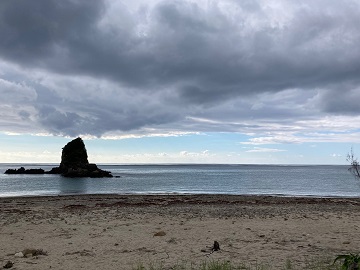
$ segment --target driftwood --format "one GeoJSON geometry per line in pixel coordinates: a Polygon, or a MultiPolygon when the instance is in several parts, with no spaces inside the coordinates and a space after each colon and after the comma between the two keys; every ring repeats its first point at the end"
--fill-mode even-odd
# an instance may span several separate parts
{"type": "MultiPolygon", "coordinates": [[[[211,246],[211,250],[210,253],[209,253],[204,256],[209,256],[216,251],[219,251],[220,250],[220,246],[218,241],[214,241],[214,243],[212,247],[211,246]]],[[[207,252],[206,249],[202,249],[204,250],[200,250],[203,252],[207,252]]]]}
{"type": "Polygon", "coordinates": [[[218,242],[219,241],[214,241],[213,247],[212,248],[212,252],[217,251],[221,250],[220,249],[220,246],[218,242]]]}

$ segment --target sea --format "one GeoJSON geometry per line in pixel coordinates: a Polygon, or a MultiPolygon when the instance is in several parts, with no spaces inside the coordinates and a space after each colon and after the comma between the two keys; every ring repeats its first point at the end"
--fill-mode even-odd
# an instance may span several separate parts
{"type": "Polygon", "coordinates": [[[110,171],[116,178],[66,178],[59,175],[4,175],[5,170],[9,168],[41,168],[49,170],[58,164],[0,164],[0,197],[27,196],[71,195],[88,194],[218,194],[251,195],[294,196],[302,197],[306,196],[317,197],[360,197],[360,180],[355,178],[348,170],[349,166],[337,165],[246,165],[188,164],[148,165],[97,165],[102,169],[110,171]]]}

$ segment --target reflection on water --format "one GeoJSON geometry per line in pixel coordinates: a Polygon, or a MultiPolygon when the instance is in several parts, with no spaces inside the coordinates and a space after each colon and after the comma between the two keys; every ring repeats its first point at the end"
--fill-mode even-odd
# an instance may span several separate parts
{"type": "Polygon", "coordinates": [[[61,177],[60,182],[60,194],[85,194],[87,189],[87,183],[86,185],[87,179],[85,178],[69,178],[61,177]]]}

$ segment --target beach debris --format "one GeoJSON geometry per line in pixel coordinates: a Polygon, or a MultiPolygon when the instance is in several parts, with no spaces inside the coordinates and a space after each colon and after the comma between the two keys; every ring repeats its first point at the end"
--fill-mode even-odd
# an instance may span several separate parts
{"type": "Polygon", "coordinates": [[[155,232],[154,236],[164,236],[167,234],[163,231],[160,231],[156,233],[155,232]]]}
{"type": "Polygon", "coordinates": [[[213,253],[215,251],[219,251],[220,250],[220,246],[218,241],[214,241],[214,243],[212,249],[213,253]]]}
{"type": "Polygon", "coordinates": [[[14,264],[12,263],[14,262],[8,261],[7,262],[3,267],[4,269],[8,269],[13,267],[14,264]]]}
{"type": "Polygon", "coordinates": [[[42,249],[35,249],[31,248],[29,249],[27,248],[20,252],[15,253],[14,256],[16,257],[23,258],[23,257],[27,258],[40,255],[44,255],[47,256],[47,252],[42,249]]]}
{"type": "MultiPolygon", "coordinates": [[[[67,205],[62,208],[66,209],[84,209],[88,206],[81,204],[69,204],[71,205],[67,205]]],[[[67,223],[66,219],[65,222],[66,223],[67,223]]]]}
{"type": "Polygon", "coordinates": [[[18,252],[14,254],[15,257],[22,258],[24,257],[24,254],[22,252],[18,252]]]}
{"type": "Polygon", "coordinates": [[[63,255],[69,256],[67,255],[73,255],[88,256],[92,257],[96,256],[96,253],[93,251],[85,249],[84,249],[80,251],[71,252],[67,252],[63,255]]]}
{"type": "Polygon", "coordinates": [[[208,249],[201,249],[201,252],[210,252],[204,256],[209,256],[216,251],[220,251],[220,245],[218,241],[214,241],[214,243],[212,247],[210,249],[208,246],[208,249]]]}

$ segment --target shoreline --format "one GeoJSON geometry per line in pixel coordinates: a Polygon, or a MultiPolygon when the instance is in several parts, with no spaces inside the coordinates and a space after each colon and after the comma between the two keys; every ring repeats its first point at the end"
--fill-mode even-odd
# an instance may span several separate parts
{"type": "Polygon", "coordinates": [[[140,263],[146,265],[160,263],[167,269],[183,261],[196,264],[206,261],[230,261],[236,264],[270,264],[273,269],[282,269],[288,259],[298,269],[306,269],[306,262],[324,260],[331,264],[337,254],[357,253],[360,245],[360,198],[312,198],[228,195],[133,195],[100,194],[94,195],[48,196],[0,198],[0,262],[3,266],[10,259],[17,269],[89,269],[134,269],[140,263]],[[41,249],[49,254],[25,258],[14,257],[15,253],[29,248],[41,249]],[[214,241],[219,241],[221,250],[208,256],[203,251],[209,251],[214,241]]]}
{"type": "Polygon", "coordinates": [[[172,197],[189,197],[187,196],[196,197],[218,197],[259,198],[265,198],[294,199],[308,199],[310,200],[315,199],[354,200],[360,200],[360,196],[347,196],[337,195],[339,196],[331,195],[324,196],[312,195],[298,195],[276,194],[246,194],[212,193],[179,193],[173,192],[171,193],[86,193],[80,194],[76,193],[56,194],[30,195],[6,195],[4,196],[0,195],[0,200],[5,199],[37,198],[75,197],[89,197],[93,196],[114,197],[145,197],[149,196],[172,197]]]}
{"type": "Polygon", "coordinates": [[[146,194],[132,193],[95,193],[93,194],[65,194],[51,195],[27,195],[19,196],[17,195],[0,197],[0,201],[12,199],[13,200],[30,199],[53,199],[57,198],[70,199],[85,199],[95,197],[105,199],[119,199],[128,198],[126,199],[134,198],[138,199],[143,198],[158,198],[179,199],[187,199],[191,198],[198,199],[200,202],[207,199],[216,204],[216,199],[228,200],[233,203],[247,202],[263,200],[273,203],[294,202],[312,203],[337,202],[356,202],[360,203],[360,197],[356,196],[325,196],[303,195],[284,195],[278,194],[274,195],[252,194],[215,194],[201,193],[197,194],[193,193],[150,193],[146,194]]]}

